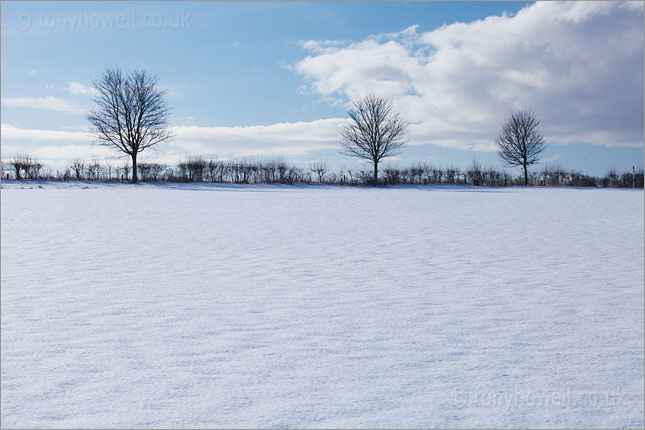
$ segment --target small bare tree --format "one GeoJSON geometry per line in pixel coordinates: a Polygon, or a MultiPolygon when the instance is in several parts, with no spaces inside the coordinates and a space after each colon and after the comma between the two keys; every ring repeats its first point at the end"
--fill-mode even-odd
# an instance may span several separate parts
{"type": "Polygon", "coordinates": [[[221,164],[216,157],[211,156],[207,164],[208,174],[209,172],[209,177],[211,182],[216,182],[217,176],[217,174],[221,167],[221,164]]]}
{"type": "Polygon", "coordinates": [[[611,188],[616,187],[619,177],[619,175],[615,167],[615,166],[612,165],[605,176],[609,179],[611,188]]]}
{"type": "Polygon", "coordinates": [[[131,157],[132,163],[132,182],[137,183],[137,155],[146,149],[168,140],[174,136],[168,129],[169,114],[170,110],[165,100],[165,91],[157,88],[158,78],[145,71],[122,71],[121,69],[107,67],[100,78],[91,83],[98,94],[93,100],[98,107],[88,114],[87,118],[100,144],[104,146],[112,147],[131,157]]]}
{"type": "Polygon", "coordinates": [[[501,133],[496,142],[500,150],[499,155],[500,159],[509,166],[522,166],[524,171],[524,186],[528,185],[528,166],[535,164],[540,161],[540,156],[545,149],[545,142],[544,138],[537,129],[540,123],[532,112],[520,110],[512,113],[510,118],[503,124],[501,133]]]}
{"type": "Polygon", "coordinates": [[[2,174],[0,175],[0,179],[6,179],[8,180],[10,176],[11,166],[9,162],[4,160],[1,160],[1,165],[0,163],[2,174]]]}
{"type": "Polygon", "coordinates": [[[277,160],[276,163],[278,173],[279,177],[279,182],[281,183],[285,183],[286,179],[286,174],[288,170],[288,166],[285,160],[277,160]]]}
{"type": "Polygon", "coordinates": [[[189,176],[189,181],[194,181],[201,182],[203,179],[205,170],[207,167],[207,161],[201,156],[190,156],[186,162],[186,166],[188,170],[189,176]]]}
{"type": "Polygon", "coordinates": [[[450,183],[455,183],[460,173],[460,169],[458,167],[450,166],[446,168],[447,182],[450,183]]]}
{"type": "MultiPolygon", "coordinates": [[[[23,162],[22,167],[24,171],[26,176],[30,179],[38,179],[43,171],[45,166],[38,160],[28,155],[23,155],[22,158],[23,162]]],[[[48,173],[44,171],[44,176],[46,177],[48,173]]]]}
{"type": "Polygon", "coordinates": [[[72,162],[69,167],[70,170],[74,172],[75,175],[78,180],[82,179],[82,176],[85,169],[85,164],[81,159],[77,158],[72,161],[72,162]]]}
{"type": "Polygon", "coordinates": [[[141,180],[146,181],[157,181],[161,177],[162,173],[166,170],[168,166],[164,164],[160,163],[148,162],[139,162],[138,165],[139,172],[141,175],[141,180]]]}
{"type": "Polygon", "coordinates": [[[101,166],[98,160],[95,156],[93,156],[91,162],[91,164],[86,165],[87,175],[88,179],[91,180],[99,180],[100,170],[101,170],[101,166]]]}
{"type": "Polygon", "coordinates": [[[399,114],[393,111],[392,101],[373,94],[369,94],[353,102],[354,109],[348,111],[349,120],[340,131],[342,151],[345,154],[369,161],[373,166],[373,185],[377,186],[378,176],[378,164],[384,158],[398,154],[406,143],[403,139],[407,126],[399,114]]]}
{"type": "Polygon", "coordinates": [[[131,167],[127,161],[125,161],[122,166],[122,167],[124,178],[127,182],[128,179],[131,168],[131,167]]]}
{"type": "Polygon", "coordinates": [[[24,177],[30,179],[38,179],[41,171],[44,167],[42,163],[27,154],[21,154],[15,156],[10,163],[14,170],[16,175],[16,179],[21,180],[22,178],[20,173],[22,169],[24,173],[24,177]]]}
{"type": "Polygon", "coordinates": [[[328,167],[325,162],[319,161],[315,161],[317,162],[311,162],[310,164],[310,168],[311,172],[315,173],[318,175],[319,183],[322,183],[325,175],[328,171],[328,167]]]}
{"type": "Polygon", "coordinates": [[[30,161],[30,156],[21,154],[16,156],[8,163],[13,169],[15,173],[15,180],[22,180],[21,172],[28,165],[30,161]]]}
{"type": "Polygon", "coordinates": [[[483,185],[483,174],[484,168],[482,164],[474,157],[471,162],[466,169],[465,173],[470,180],[471,185],[479,186],[483,185]]]}
{"type": "Polygon", "coordinates": [[[112,171],[114,167],[110,161],[105,161],[105,167],[107,171],[107,180],[108,182],[111,181],[112,175],[112,171]]]}

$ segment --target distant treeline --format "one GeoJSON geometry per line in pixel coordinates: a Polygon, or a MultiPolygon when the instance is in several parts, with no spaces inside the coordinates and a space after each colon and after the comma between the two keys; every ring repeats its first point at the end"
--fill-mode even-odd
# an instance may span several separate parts
{"type": "MultiPolygon", "coordinates": [[[[348,185],[368,185],[372,183],[372,170],[346,168],[336,171],[330,168],[327,163],[320,161],[311,162],[308,167],[300,167],[281,160],[258,161],[250,160],[224,160],[213,157],[191,156],[173,166],[161,163],[140,161],[137,167],[140,181],[197,182],[248,184],[276,183],[280,184],[309,183],[348,185]]],[[[426,162],[419,162],[404,168],[386,165],[379,174],[379,183],[385,185],[408,184],[464,184],[495,187],[523,185],[523,175],[513,175],[473,159],[465,168],[436,166],[426,162]]],[[[131,166],[128,162],[118,165],[108,160],[101,162],[95,158],[89,161],[74,159],[64,171],[53,172],[29,155],[20,155],[2,163],[2,179],[18,179],[76,180],[124,182],[131,178],[131,166]]],[[[540,186],[612,187],[620,188],[644,187],[643,169],[639,168],[633,176],[631,172],[619,172],[614,168],[610,168],[604,177],[589,176],[574,170],[567,170],[557,164],[549,164],[530,173],[529,185],[540,186]]]]}

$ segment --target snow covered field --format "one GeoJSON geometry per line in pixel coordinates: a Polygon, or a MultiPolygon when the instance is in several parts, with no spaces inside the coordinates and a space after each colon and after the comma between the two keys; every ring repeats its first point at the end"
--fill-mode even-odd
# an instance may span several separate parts
{"type": "Polygon", "coordinates": [[[642,191],[587,189],[483,189],[456,186],[404,187],[381,189],[301,186],[121,185],[26,183],[2,183],[1,427],[525,427],[643,427],[644,204],[642,191]]]}

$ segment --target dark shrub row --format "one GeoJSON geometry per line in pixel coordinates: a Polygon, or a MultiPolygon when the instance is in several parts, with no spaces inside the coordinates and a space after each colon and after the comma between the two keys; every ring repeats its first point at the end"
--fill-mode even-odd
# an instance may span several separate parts
{"type": "MultiPolygon", "coordinates": [[[[355,169],[347,168],[334,172],[324,161],[311,162],[308,167],[300,167],[279,159],[273,160],[225,160],[214,157],[191,156],[173,166],[162,163],[142,161],[138,163],[138,176],[141,181],[200,182],[217,182],[243,184],[276,183],[282,184],[305,183],[318,183],[348,185],[369,185],[372,180],[372,169],[355,169]]],[[[453,166],[442,167],[423,162],[419,162],[404,168],[391,165],[383,167],[379,177],[380,183],[386,185],[409,184],[463,184],[498,187],[523,185],[523,178],[484,164],[474,159],[463,169],[453,166]]],[[[131,177],[131,165],[127,162],[118,166],[108,161],[102,163],[94,158],[89,162],[78,159],[73,160],[65,170],[54,173],[44,167],[42,163],[28,155],[20,155],[2,163],[2,179],[40,179],[63,180],[75,179],[105,181],[128,181],[131,177]]],[[[633,176],[631,171],[620,173],[611,167],[603,178],[586,175],[575,170],[568,171],[558,164],[550,164],[530,173],[529,184],[536,186],[562,186],[627,188],[644,186],[643,168],[638,169],[633,176]]]]}

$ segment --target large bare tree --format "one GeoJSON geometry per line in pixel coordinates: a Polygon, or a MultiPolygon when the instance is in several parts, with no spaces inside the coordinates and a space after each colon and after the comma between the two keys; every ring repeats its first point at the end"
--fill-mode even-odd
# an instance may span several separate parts
{"type": "Polygon", "coordinates": [[[354,108],[348,111],[349,121],[340,129],[342,153],[369,161],[373,166],[373,185],[377,186],[378,176],[378,164],[384,158],[398,154],[406,143],[403,139],[407,126],[399,114],[394,112],[392,101],[373,94],[369,94],[356,100],[353,104],[354,108]]]}
{"type": "Polygon", "coordinates": [[[512,113],[509,119],[502,124],[502,130],[500,135],[496,140],[499,150],[499,158],[509,166],[522,166],[524,171],[524,184],[528,186],[528,166],[535,164],[540,161],[540,156],[545,149],[545,141],[543,136],[538,130],[539,122],[533,113],[524,110],[520,110],[512,113]]]}
{"type": "Polygon", "coordinates": [[[132,163],[132,182],[137,183],[137,155],[147,149],[170,139],[174,136],[168,129],[168,122],[170,110],[165,99],[165,92],[157,87],[158,78],[145,70],[125,71],[118,68],[107,67],[99,79],[92,82],[92,86],[97,91],[97,96],[93,100],[98,106],[86,116],[100,145],[111,147],[131,157],[132,163]]]}

